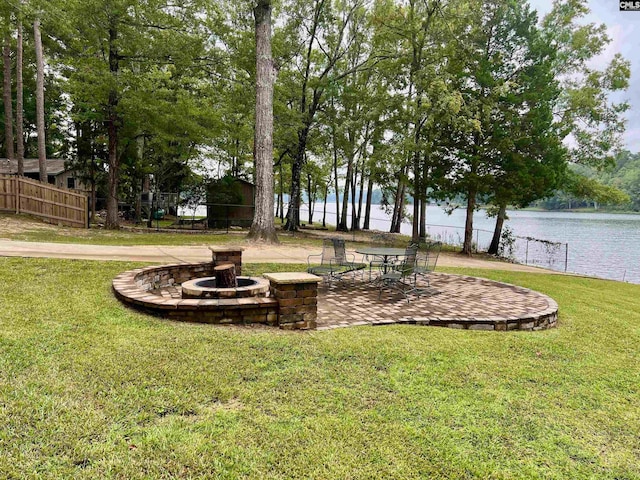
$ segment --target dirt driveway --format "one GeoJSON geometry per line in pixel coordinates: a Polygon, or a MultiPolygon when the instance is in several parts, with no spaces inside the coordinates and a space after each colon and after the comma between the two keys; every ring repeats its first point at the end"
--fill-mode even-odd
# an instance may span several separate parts
{"type": "MultiPolygon", "coordinates": [[[[0,215],[0,256],[21,257],[39,257],[79,259],[126,261],[140,261],[156,263],[193,262],[209,261],[212,257],[207,245],[197,246],[163,246],[153,245],[131,246],[95,245],[64,243],[33,242],[12,240],[7,237],[26,231],[41,231],[59,234],[66,232],[71,236],[81,237],[90,230],[68,229],[13,215],[0,215]]],[[[319,253],[319,247],[282,245],[275,246],[251,243],[239,239],[240,246],[244,247],[243,260],[248,263],[306,263],[310,254],[319,253]]],[[[453,253],[443,252],[438,262],[439,266],[504,270],[540,273],[558,273],[545,269],[515,264],[484,258],[480,256],[468,257],[453,253]]],[[[210,241],[215,242],[215,236],[210,241]]]]}

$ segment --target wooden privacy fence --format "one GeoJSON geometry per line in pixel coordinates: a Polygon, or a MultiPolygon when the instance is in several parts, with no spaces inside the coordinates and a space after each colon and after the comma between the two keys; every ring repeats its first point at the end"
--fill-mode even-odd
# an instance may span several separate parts
{"type": "Polygon", "coordinates": [[[9,211],[15,213],[21,213],[33,215],[52,223],[81,228],[88,228],[88,204],[86,195],[27,178],[15,176],[0,176],[0,211],[9,211]]]}

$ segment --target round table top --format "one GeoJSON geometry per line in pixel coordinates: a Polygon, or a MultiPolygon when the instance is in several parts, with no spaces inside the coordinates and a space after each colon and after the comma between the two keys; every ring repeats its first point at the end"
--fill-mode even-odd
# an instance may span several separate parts
{"type": "Polygon", "coordinates": [[[361,247],[356,249],[356,253],[367,255],[390,256],[403,256],[406,254],[406,250],[404,248],[382,247],[361,247]]]}

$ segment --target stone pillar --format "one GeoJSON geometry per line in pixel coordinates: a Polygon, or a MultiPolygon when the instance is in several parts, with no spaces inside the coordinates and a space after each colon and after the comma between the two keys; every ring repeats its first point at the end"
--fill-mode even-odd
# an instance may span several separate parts
{"type": "Polygon", "coordinates": [[[281,329],[315,329],[317,324],[317,299],[318,283],[322,282],[322,278],[308,273],[292,272],[294,273],[265,273],[264,277],[270,281],[270,288],[271,296],[277,300],[279,305],[278,322],[281,329]]]}
{"type": "Polygon", "coordinates": [[[223,264],[231,263],[235,265],[235,271],[238,276],[242,275],[242,252],[245,248],[237,247],[219,247],[211,246],[210,249],[212,253],[212,261],[215,267],[216,266],[223,264]]]}

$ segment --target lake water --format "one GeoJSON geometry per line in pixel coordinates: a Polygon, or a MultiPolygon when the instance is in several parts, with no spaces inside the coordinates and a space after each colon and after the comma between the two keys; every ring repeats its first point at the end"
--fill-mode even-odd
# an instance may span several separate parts
{"type": "MultiPolygon", "coordinates": [[[[640,283],[640,215],[591,213],[520,211],[508,211],[509,219],[505,223],[517,237],[530,237],[563,244],[553,245],[530,241],[520,238],[516,241],[514,255],[518,262],[544,266],[559,270],[566,270],[571,272],[635,283],[640,283]]],[[[461,244],[464,235],[465,209],[457,209],[449,216],[438,206],[429,206],[427,210],[428,230],[431,237],[441,238],[449,243],[461,244]]],[[[486,217],[486,212],[480,210],[474,214],[474,240],[481,249],[486,249],[491,240],[495,219],[486,217]]],[[[371,229],[389,231],[390,217],[379,205],[373,205],[372,210],[371,229]]],[[[335,204],[328,204],[327,209],[327,223],[335,224],[335,204]]],[[[314,223],[322,220],[322,203],[315,208],[314,223]]],[[[402,233],[411,234],[411,225],[405,222],[401,229],[402,233]]],[[[301,214],[304,223],[308,217],[305,209],[301,214]]]]}

